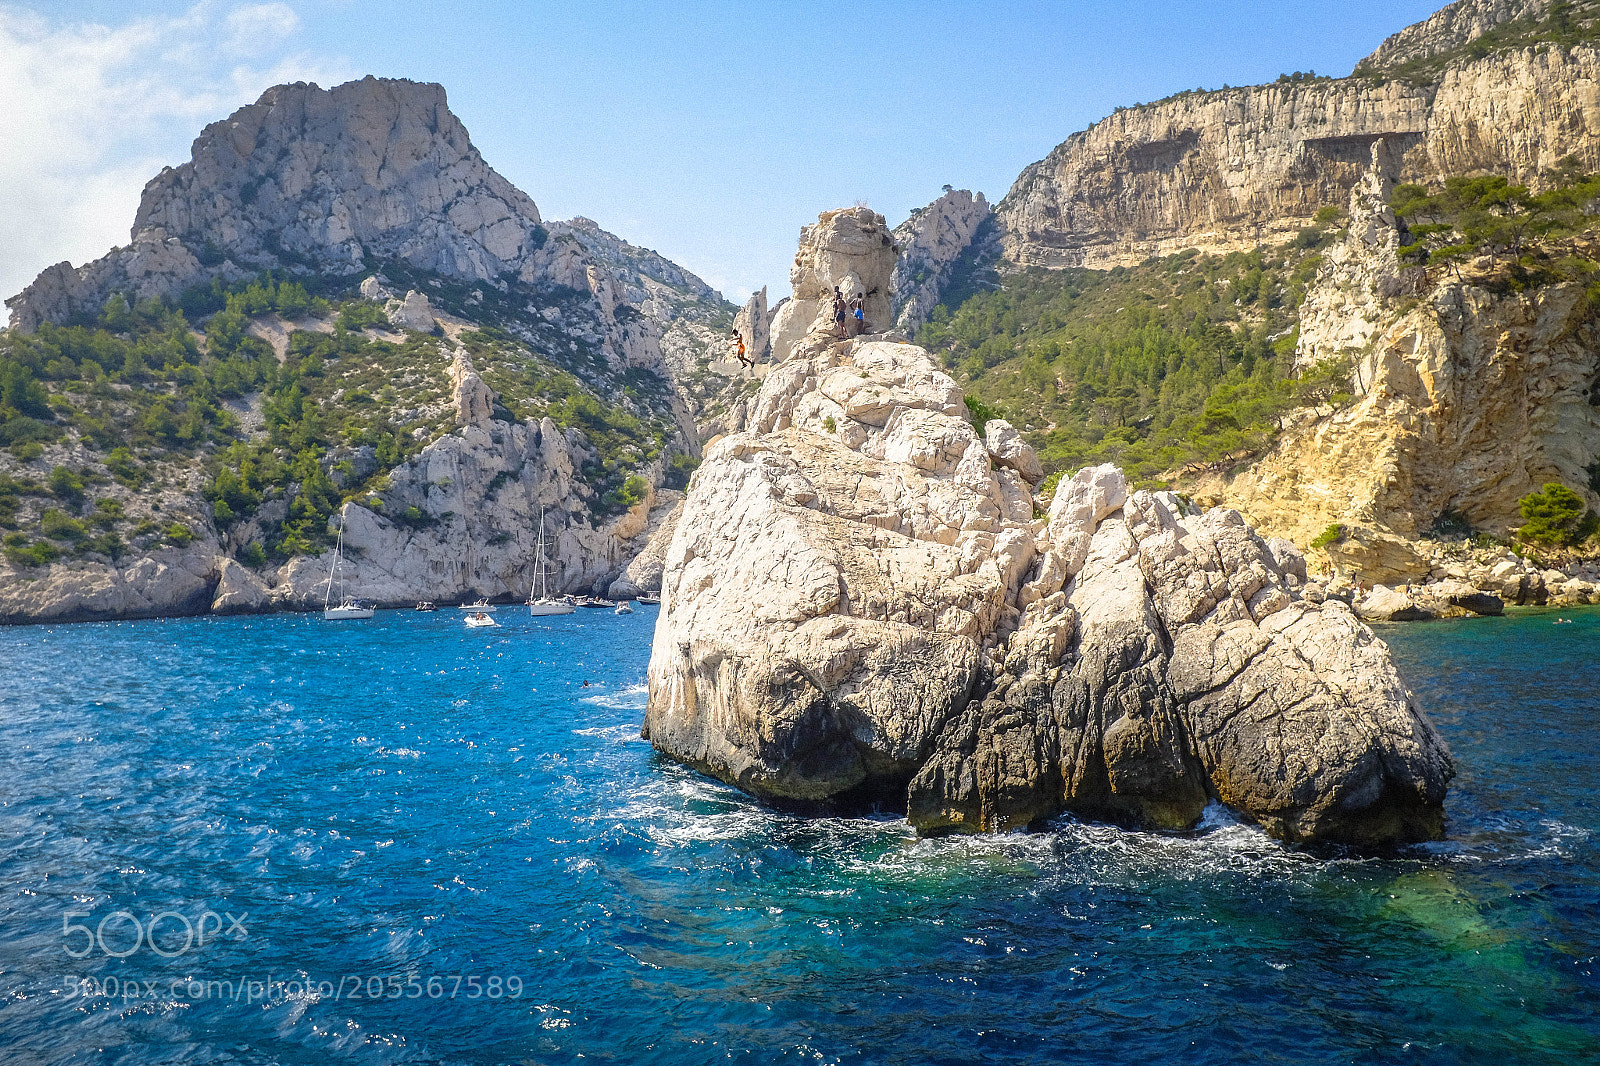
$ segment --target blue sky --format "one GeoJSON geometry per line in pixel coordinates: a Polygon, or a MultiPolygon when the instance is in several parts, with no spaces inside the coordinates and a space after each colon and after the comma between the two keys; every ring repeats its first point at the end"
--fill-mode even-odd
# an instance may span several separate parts
{"type": "Polygon", "coordinates": [[[0,252],[0,295],[12,295],[49,263],[92,259],[127,238],[142,184],[162,166],[182,163],[198,130],[282,80],[338,81],[371,74],[440,82],[487,161],[533,197],[548,218],[584,216],[693,270],[736,301],[763,284],[783,296],[798,229],[826,208],[864,201],[896,223],[951,184],[1000,199],[1021,169],[1112,110],[1189,88],[1259,83],[1298,69],[1343,75],[1388,34],[1431,13],[1440,0],[1188,0],[955,3],[929,2],[647,4],[287,0],[269,3],[70,0],[16,4],[0,2],[0,252]]]}

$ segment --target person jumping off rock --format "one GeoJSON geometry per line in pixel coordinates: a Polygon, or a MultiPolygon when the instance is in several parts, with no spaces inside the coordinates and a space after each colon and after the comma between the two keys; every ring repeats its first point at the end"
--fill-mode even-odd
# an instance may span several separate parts
{"type": "Polygon", "coordinates": [[[732,333],[737,345],[736,356],[742,367],[753,368],[755,362],[747,356],[745,344],[742,334],[736,330],[732,333]]]}

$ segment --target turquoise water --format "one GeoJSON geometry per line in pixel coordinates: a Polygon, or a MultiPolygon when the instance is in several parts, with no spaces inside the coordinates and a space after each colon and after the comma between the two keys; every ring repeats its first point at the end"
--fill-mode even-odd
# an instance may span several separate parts
{"type": "Polygon", "coordinates": [[[799,821],[657,758],[638,737],[653,607],[626,618],[593,611],[549,620],[501,611],[502,629],[466,632],[455,612],[382,612],[370,622],[323,623],[318,617],[216,618],[0,629],[0,1061],[26,1063],[624,1063],[1491,1062],[1570,1063],[1600,1059],[1600,812],[1600,610],[1553,627],[1554,613],[1383,630],[1458,758],[1447,842],[1381,858],[1290,852],[1218,811],[1194,834],[1163,837],[1065,821],[1045,835],[918,841],[895,819],[799,821]]]}

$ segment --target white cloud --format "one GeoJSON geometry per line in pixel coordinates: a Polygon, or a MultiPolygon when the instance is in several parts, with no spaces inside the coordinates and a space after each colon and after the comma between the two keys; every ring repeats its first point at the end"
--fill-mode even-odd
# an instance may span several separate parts
{"type": "Polygon", "coordinates": [[[0,196],[0,297],[18,293],[44,267],[64,259],[81,264],[126,241],[143,186],[161,167],[186,161],[188,145],[206,123],[222,118],[275,83],[304,80],[330,85],[352,77],[347,61],[293,50],[300,19],[287,4],[221,5],[203,2],[174,17],[138,19],[116,26],[66,21],[17,6],[0,6],[0,196]]]}
{"type": "Polygon", "coordinates": [[[235,53],[242,55],[258,55],[268,52],[281,41],[293,35],[299,28],[299,17],[288,5],[281,3],[269,3],[237,8],[227,15],[226,22],[231,33],[230,46],[235,53]]]}

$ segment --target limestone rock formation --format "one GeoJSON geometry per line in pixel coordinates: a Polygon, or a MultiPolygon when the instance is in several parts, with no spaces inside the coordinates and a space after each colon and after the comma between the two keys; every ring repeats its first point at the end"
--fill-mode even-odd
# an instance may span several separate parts
{"type": "MultiPolygon", "coordinates": [[[[1242,250],[1290,237],[1324,206],[1342,206],[1367,169],[1372,146],[1382,138],[1401,161],[1394,179],[1426,182],[1481,169],[1532,182],[1564,156],[1574,154],[1588,170],[1600,169],[1600,52],[1587,45],[1567,49],[1527,47],[1457,60],[1431,86],[1363,77],[1184,93],[1164,101],[1125,108],[1062,143],[1045,159],[1025,169],[996,209],[1007,259],[1019,266],[1107,268],[1192,247],[1211,252],[1242,250]]],[[[1486,25],[1487,12],[1534,6],[1483,1],[1451,5],[1462,26],[1486,25]]],[[[1435,47],[1433,30],[1412,28],[1390,50],[1396,56],[1435,47]]]]}
{"type": "Polygon", "coordinates": [[[36,575],[19,575],[0,563],[0,624],[31,622],[66,622],[121,618],[148,618],[203,614],[210,609],[220,578],[216,539],[206,537],[184,547],[168,547],[118,566],[86,562],[55,565],[36,575]]]}
{"type": "Polygon", "coordinates": [[[10,301],[13,326],[29,332],[44,320],[60,321],[80,312],[97,313],[112,290],[170,297],[213,276],[246,277],[263,268],[314,265],[321,273],[350,274],[361,270],[364,257],[397,259],[419,269],[492,283],[508,271],[532,281],[540,268],[535,255],[546,237],[536,205],[484,162],[458,119],[450,112],[441,86],[368,77],[327,91],[305,82],[274,87],[227,119],[207,127],[195,141],[192,161],[163,171],[146,186],[128,246],[75,271],[63,265],[10,301]]]}
{"type": "Polygon", "coordinates": [[[1404,687],[1383,645],[1338,599],[1307,600],[1305,560],[1286,541],[1263,542],[1234,511],[1186,514],[1176,498],[1133,492],[1112,467],[1089,469],[1059,485],[1048,520],[1034,521],[1026,446],[998,426],[988,447],[965,420],[960,391],[919,347],[876,340],[837,342],[815,335],[765,379],[745,431],[712,444],[692,485],[667,553],[663,611],[652,648],[645,734],[664,753],[769,800],[824,807],[872,801],[905,807],[921,832],[983,831],[1025,826],[1065,811],[1148,826],[1191,826],[1212,798],[1236,807],[1286,839],[1377,843],[1438,837],[1451,759],[1404,687]]]}
{"type": "MultiPolygon", "coordinates": [[[[146,188],[129,245],[81,268],[53,266],[10,305],[19,330],[100,310],[110,293],[171,297],[196,284],[252,278],[263,268],[382,304],[392,329],[447,334],[436,350],[448,368],[448,395],[422,383],[447,380],[422,347],[396,383],[412,399],[357,397],[384,408],[414,441],[430,441],[420,454],[372,483],[374,492],[347,504],[348,593],[386,603],[526,593],[541,503],[556,534],[554,585],[572,592],[609,584],[643,545],[651,520],[648,507],[674,453],[698,454],[695,421],[681,392],[674,400],[662,332],[693,339],[732,309],[702,281],[650,251],[627,244],[586,219],[544,223],[532,201],[485,164],[437,86],[369,78],[327,90],[304,84],[279,86],[197,137],[191,162],[159,174],[146,188]],[[622,457],[647,482],[646,503],[614,519],[597,519],[598,493],[578,472],[602,457],[587,437],[535,419],[515,422],[469,359],[464,346],[489,343],[485,374],[535,392],[554,370],[574,376],[580,388],[643,420],[664,449],[629,448],[622,457]],[[495,325],[497,342],[461,337],[476,325],[495,325]]],[[[225,612],[320,606],[329,556],[298,556],[278,568],[241,565],[246,547],[275,549],[298,485],[276,485],[249,515],[212,522],[206,444],[166,455],[161,499],[132,501],[104,472],[104,456],[69,426],[48,448],[49,461],[96,475],[128,513],[124,527],[186,525],[195,540],[180,552],[146,529],[115,565],[92,552],[48,566],[0,559],[0,617],[7,621],[155,616],[212,609],[225,612]]],[[[333,321],[260,316],[249,330],[269,340],[282,362],[294,329],[328,332],[333,321]]],[[[363,479],[379,471],[373,446],[335,448],[318,458],[342,488],[341,466],[363,479]]],[[[260,400],[233,401],[240,439],[260,441],[260,400]]],[[[338,425],[349,397],[338,389],[318,399],[338,425]]],[[[0,473],[17,473],[22,460],[0,455],[0,473]]],[[[37,527],[42,505],[29,502],[23,517],[37,527]]],[[[368,340],[394,340],[391,331],[369,331],[368,340]]]]}
{"type": "Polygon", "coordinates": [[[682,513],[683,492],[665,488],[658,493],[657,505],[648,512],[648,526],[642,535],[647,537],[645,547],[628,564],[621,575],[610,584],[605,593],[610,599],[632,599],[643,593],[657,593],[661,590],[665,574],[666,555],[682,513]]]}
{"type": "Polygon", "coordinates": [[[428,333],[435,331],[436,322],[430,302],[425,294],[413,290],[408,292],[403,300],[394,300],[386,310],[390,324],[398,328],[428,333]]]}
{"type": "Polygon", "coordinates": [[[1329,254],[1303,306],[1297,361],[1305,367],[1324,359],[1349,359],[1355,403],[1339,411],[1323,408],[1289,425],[1272,452],[1235,477],[1196,486],[1196,492],[1240,508],[1263,527],[1306,544],[1332,523],[1345,525],[1350,533],[1329,550],[1335,560],[1363,574],[1368,582],[1422,579],[1432,565],[1408,544],[1450,510],[1477,528],[1503,534],[1522,523],[1517,501],[1552,480],[1585,490],[1589,465],[1600,452],[1600,320],[1577,283],[1565,283],[1506,295],[1496,292],[1486,263],[1461,277],[1403,267],[1396,259],[1395,221],[1385,202],[1395,160],[1379,144],[1369,176],[1353,191],[1349,234],[1329,254]]]}
{"type": "Polygon", "coordinates": [[[734,329],[744,338],[747,356],[756,361],[764,361],[770,353],[770,337],[771,317],[767,304],[767,289],[764,287],[751,295],[735,316],[734,329]]]}
{"type": "Polygon", "coordinates": [[[772,362],[782,364],[810,333],[833,331],[832,294],[837,287],[847,299],[856,292],[865,293],[864,316],[867,333],[889,329],[894,267],[899,250],[882,216],[862,206],[823,212],[816,224],[802,228],[798,250],[789,274],[794,294],[779,310],[771,325],[772,362]]]}
{"type": "Polygon", "coordinates": [[[929,752],[942,723],[961,706],[979,671],[983,641],[1007,611],[1004,589],[1032,557],[1031,510],[1019,479],[991,470],[988,453],[964,418],[960,393],[919,348],[884,342],[835,342],[816,337],[767,377],[750,420],[757,431],[727,436],[710,447],[692,486],[667,555],[663,615],[653,643],[648,730],[663,751],[765,797],[817,801],[847,793],[900,789],[929,752]]]}
{"type": "Polygon", "coordinates": [[[974,194],[967,190],[949,190],[937,200],[915,212],[893,232],[902,253],[894,269],[893,284],[895,296],[893,309],[897,326],[913,331],[923,323],[942,298],[956,266],[992,217],[991,209],[981,192],[974,194]]]}

